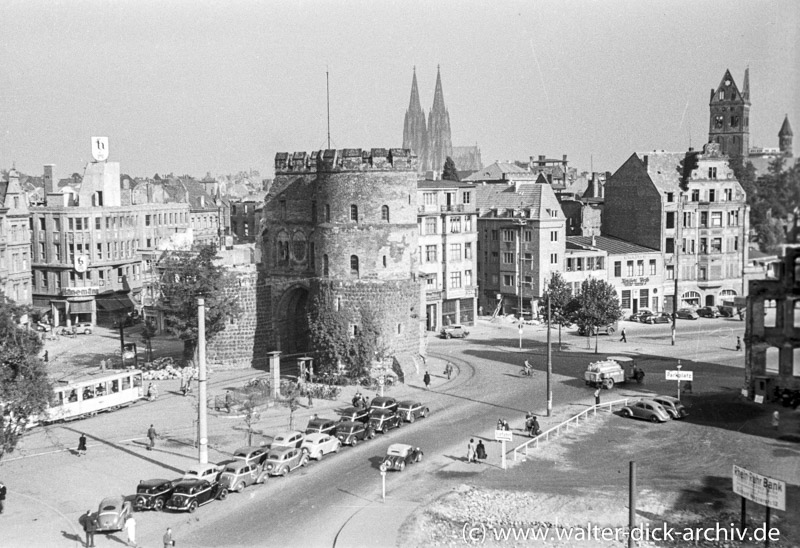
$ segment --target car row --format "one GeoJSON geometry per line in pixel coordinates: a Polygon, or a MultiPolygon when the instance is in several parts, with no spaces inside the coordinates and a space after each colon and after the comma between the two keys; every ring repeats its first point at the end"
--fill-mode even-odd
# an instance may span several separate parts
{"type": "Polygon", "coordinates": [[[621,410],[621,415],[628,418],[637,418],[654,422],[666,422],[670,420],[676,420],[685,418],[689,413],[679,399],[671,396],[656,396],[650,399],[642,399],[624,406],[621,410]]]}
{"type": "MultiPolygon", "coordinates": [[[[677,310],[675,314],[676,318],[683,319],[695,320],[701,317],[706,318],[732,317],[734,313],[732,308],[726,307],[705,306],[696,309],[688,308],[682,308],[677,310]]],[[[642,309],[626,318],[630,321],[653,324],[658,323],[670,323],[672,320],[672,314],[667,312],[656,313],[646,309],[642,309]]]]}

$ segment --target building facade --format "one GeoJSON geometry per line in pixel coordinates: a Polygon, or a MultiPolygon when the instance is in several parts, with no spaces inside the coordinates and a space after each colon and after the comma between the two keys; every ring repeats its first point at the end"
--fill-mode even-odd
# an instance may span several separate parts
{"type": "Polygon", "coordinates": [[[9,172],[7,181],[0,181],[0,288],[5,296],[22,305],[32,305],[31,275],[30,214],[26,197],[21,188],[17,171],[13,169],[9,172]]]}
{"type": "Polygon", "coordinates": [[[425,326],[428,331],[439,331],[443,326],[457,324],[473,325],[477,311],[477,225],[476,190],[472,184],[440,180],[419,182],[417,190],[420,272],[425,281],[425,305],[426,317],[425,326]]]}
{"type": "Polygon", "coordinates": [[[734,176],[727,156],[721,154],[718,143],[708,143],[701,152],[674,153],[658,152],[632,155],[608,180],[605,187],[605,204],[602,220],[602,234],[649,248],[659,250],[663,255],[665,282],[661,309],[671,313],[677,285],[677,308],[721,305],[723,301],[744,294],[743,275],[748,253],[749,209],[744,191],[734,176]]]}
{"type": "Polygon", "coordinates": [[[749,281],[749,292],[747,304],[745,338],[745,373],[743,394],[762,403],[775,394],[776,390],[800,390],[800,247],[789,246],[784,249],[776,279],[753,280],[749,281]]]}

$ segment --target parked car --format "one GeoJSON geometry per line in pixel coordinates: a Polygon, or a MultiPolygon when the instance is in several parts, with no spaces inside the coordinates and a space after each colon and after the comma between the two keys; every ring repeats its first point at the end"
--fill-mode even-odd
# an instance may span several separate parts
{"type": "Polygon", "coordinates": [[[677,397],[662,395],[651,398],[657,403],[663,406],[672,419],[681,419],[688,416],[688,411],[681,401],[677,397]]]}
{"type": "Polygon", "coordinates": [[[720,314],[716,307],[708,306],[697,309],[696,313],[701,317],[716,318],[720,317],[720,314]]]}
{"type": "Polygon", "coordinates": [[[297,431],[292,431],[279,434],[273,439],[270,449],[287,448],[287,447],[298,448],[302,445],[305,435],[303,432],[297,431]]]}
{"type": "Polygon", "coordinates": [[[236,460],[225,465],[220,475],[220,482],[222,486],[230,491],[242,492],[247,486],[256,483],[261,470],[259,464],[236,460]]]}
{"type": "Polygon", "coordinates": [[[180,481],[175,485],[175,489],[171,498],[167,501],[166,508],[170,510],[194,512],[198,507],[206,504],[218,499],[223,501],[227,497],[228,491],[222,484],[217,481],[210,481],[203,479],[185,479],[180,481]]]}
{"type": "Polygon", "coordinates": [[[676,311],[676,317],[680,319],[684,319],[695,320],[699,318],[698,314],[694,310],[687,308],[683,308],[676,311]]]}
{"type": "Polygon", "coordinates": [[[314,418],[309,421],[305,431],[306,435],[317,433],[322,433],[332,435],[336,429],[336,421],[325,418],[314,418]]]}
{"type": "Polygon", "coordinates": [[[642,321],[649,324],[666,323],[672,323],[672,316],[668,313],[663,312],[649,315],[645,317],[642,321]]]}
{"type": "Polygon", "coordinates": [[[221,465],[210,463],[204,463],[202,464],[198,463],[190,466],[185,472],[182,479],[199,479],[211,481],[215,481],[218,479],[221,469],[221,465]]]}
{"type": "Polygon", "coordinates": [[[717,307],[721,317],[731,318],[737,315],[737,309],[731,306],[726,306],[722,305],[717,307]]]}
{"type": "Polygon", "coordinates": [[[121,531],[123,528],[125,521],[133,512],[132,506],[130,501],[126,501],[123,496],[114,496],[103,499],[99,506],[97,517],[97,532],[121,531]]]}
{"type": "Polygon", "coordinates": [[[373,409],[370,413],[369,427],[373,429],[376,432],[385,433],[392,428],[399,428],[402,423],[401,417],[393,411],[385,409],[373,409]]]}
{"type": "Polygon", "coordinates": [[[73,332],[75,333],[88,335],[93,333],[94,325],[90,322],[78,322],[73,325],[73,332]]]}
{"type": "Polygon", "coordinates": [[[233,455],[235,459],[240,460],[249,464],[255,465],[262,468],[267,456],[269,448],[268,446],[245,446],[234,451],[233,455]]]}
{"type": "Polygon", "coordinates": [[[370,414],[374,410],[389,410],[393,412],[397,410],[398,405],[397,401],[393,398],[389,397],[375,397],[370,404],[370,414]]]}
{"type": "Polygon", "coordinates": [[[446,326],[441,329],[440,334],[441,338],[447,339],[456,338],[466,338],[469,333],[462,325],[449,325],[451,326],[446,326]]]}
{"type": "Polygon", "coordinates": [[[35,323],[35,329],[40,332],[50,332],[52,329],[50,325],[46,323],[40,321],[35,323]]]}
{"type": "Polygon", "coordinates": [[[593,327],[582,326],[578,326],[578,335],[583,336],[589,335],[593,336],[597,334],[601,335],[605,334],[609,335],[613,335],[616,331],[618,327],[617,322],[608,324],[599,328],[593,327]]]}
{"type": "Polygon", "coordinates": [[[347,407],[339,412],[340,416],[339,422],[360,422],[366,424],[369,420],[369,411],[368,409],[353,407],[347,407]]]}
{"type": "Polygon", "coordinates": [[[670,416],[662,405],[652,400],[643,399],[631,404],[624,406],[621,410],[621,414],[626,417],[631,418],[638,418],[648,420],[652,422],[666,422],[670,420],[670,416]]]}
{"type": "Polygon", "coordinates": [[[324,455],[330,453],[338,453],[342,444],[340,440],[326,433],[314,433],[306,435],[301,448],[311,459],[321,460],[324,455]]]}
{"type": "Polygon", "coordinates": [[[336,436],[343,445],[348,445],[355,446],[360,441],[366,441],[375,437],[375,433],[373,429],[362,422],[346,421],[338,423],[336,430],[336,436]]]}
{"type": "Polygon", "coordinates": [[[396,443],[391,445],[387,448],[387,453],[379,468],[383,471],[394,470],[403,471],[407,464],[415,462],[421,462],[422,458],[422,451],[418,448],[405,444],[396,443]]]}
{"type": "Polygon", "coordinates": [[[267,460],[265,463],[265,472],[270,476],[276,476],[278,475],[285,476],[298,467],[303,467],[307,465],[308,461],[308,455],[298,448],[288,447],[279,447],[270,449],[267,460]]]}
{"type": "Polygon", "coordinates": [[[425,406],[421,403],[416,401],[403,401],[398,404],[397,412],[403,420],[413,423],[417,418],[425,418],[429,413],[429,408],[425,406]]]}
{"type": "Polygon", "coordinates": [[[135,511],[152,510],[159,511],[163,509],[166,502],[171,496],[174,490],[174,487],[178,480],[154,479],[148,480],[141,480],[138,486],[134,502],[134,507],[135,511]]]}
{"type": "Polygon", "coordinates": [[[635,313],[631,314],[628,318],[629,321],[641,322],[641,318],[654,313],[648,309],[641,309],[635,313]]]}

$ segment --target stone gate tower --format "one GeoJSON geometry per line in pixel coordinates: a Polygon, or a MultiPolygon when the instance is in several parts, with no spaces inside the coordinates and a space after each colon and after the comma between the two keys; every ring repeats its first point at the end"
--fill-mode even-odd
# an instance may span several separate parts
{"type": "Polygon", "coordinates": [[[747,157],[749,153],[749,111],[750,107],[749,84],[749,69],[745,69],[743,87],[741,91],[737,88],[729,70],[727,70],[717,89],[712,89],[709,103],[710,113],[709,137],[708,142],[719,143],[722,154],[732,157],[747,157]]]}
{"type": "Polygon", "coordinates": [[[332,308],[349,318],[351,333],[358,330],[362,311],[369,310],[379,320],[383,344],[402,361],[410,364],[422,350],[424,327],[423,287],[418,277],[418,239],[416,189],[416,157],[409,149],[343,149],[275,154],[275,179],[265,200],[260,240],[265,297],[261,303],[269,312],[268,346],[285,354],[310,351],[307,314],[316,305],[332,308]]]}

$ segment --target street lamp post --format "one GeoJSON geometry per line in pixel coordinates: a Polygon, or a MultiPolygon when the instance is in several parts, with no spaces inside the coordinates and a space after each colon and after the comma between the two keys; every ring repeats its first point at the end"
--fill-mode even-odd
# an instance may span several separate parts
{"type": "Polygon", "coordinates": [[[518,329],[519,337],[519,349],[522,350],[523,318],[524,320],[523,309],[523,275],[522,248],[523,228],[526,224],[526,220],[518,219],[514,222],[519,226],[519,235],[517,239],[517,251],[518,259],[517,263],[518,271],[518,299],[519,321],[518,329]]]}
{"type": "Polygon", "coordinates": [[[547,298],[547,370],[546,379],[547,401],[547,417],[550,417],[552,412],[552,406],[553,394],[551,388],[552,362],[551,339],[551,311],[550,294],[548,291],[547,298]]]}

